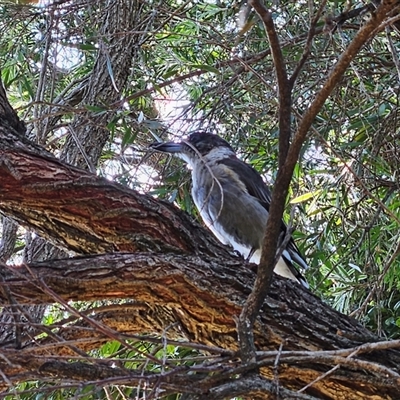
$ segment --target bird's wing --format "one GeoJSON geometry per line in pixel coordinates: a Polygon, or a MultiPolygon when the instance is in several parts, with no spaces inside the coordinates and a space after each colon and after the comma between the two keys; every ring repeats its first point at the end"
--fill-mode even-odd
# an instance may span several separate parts
{"type": "MultiPolygon", "coordinates": [[[[225,158],[219,162],[223,164],[232,170],[238,175],[240,181],[244,183],[249,194],[257,199],[269,213],[269,208],[271,200],[271,192],[257,171],[251,166],[235,157],[236,158],[225,158]]],[[[291,238],[287,246],[287,251],[283,253],[282,257],[291,264],[295,261],[298,264],[303,268],[307,270],[308,266],[300,251],[292,238],[291,238]]],[[[281,225],[281,229],[286,235],[287,228],[286,224],[282,221],[281,225]]]]}
{"type": "Polygon", "coordinates": [[[257,171],[252,167],[248,164],[242,161],[235,157],[236,158],[225,158],[219,161],[225,165],[236,173],[242,182],[244,183],[249,194],[257,198],[268,211],[271,200],[271,193],[269,189],[257,171]]]}

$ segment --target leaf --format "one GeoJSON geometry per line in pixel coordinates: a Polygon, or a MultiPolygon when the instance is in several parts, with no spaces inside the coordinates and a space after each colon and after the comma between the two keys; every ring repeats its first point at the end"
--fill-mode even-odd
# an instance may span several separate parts
{"type": "Polygon", "coordinates": [[[124,122],[123,125],[124,136],[123,136],[121,145],[122,149],[124,149],[135,141],[137,136],[137,132],[132,132],[131,128],[124,122]]]}
{"type": "Polygon", "coordinates": [[[361,269],[359,268],[360,267],[352,263],[348,263],[349,267],[353,268],[353,269],[358,271],[358,272],[362,273],[361,269]]]}
{"type": "Polygon", "coordinates": [[[220,74],[220,71],[216,68],[209,65],[199,64],[192,64],[191,67],[195,69],[198,69],[206,71],[217,74],[220,74]]]}
{"type": "Polygon", "coordinates": [[[322,191],[318,190],[314,192],[309,192],[294,198],[290,202],[290,204],[296,204],[304,202],[312,198],[317,195],[322,191]]]}
{"type": "Polygon", "coordinates": [[[104,107],[99,106],[85,105],[85,106],[88,111],[90,111],[98,113],[104,113],[108,110],[104,107]]]}
{"type": "Polygon", "coordinates": [[[137,120],[139,124],[143,122],[145,118],[144,115],[143,111],[140,111],[138,116],[137,120]]]}
{"type": "Polygon", "coordinates": [[[86,44],[79,44],[78,47],[79,49],[89,51],[96,51],[98,50],[96,46],[92,44],[88,43],[84,43],[86,44]]]}

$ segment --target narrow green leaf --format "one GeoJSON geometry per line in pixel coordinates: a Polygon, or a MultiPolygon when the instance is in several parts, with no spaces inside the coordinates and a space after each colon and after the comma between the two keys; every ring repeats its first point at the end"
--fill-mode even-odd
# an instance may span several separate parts
{"type": "Polygon", "coordinates": [[[312,198],[320,193],[320,191],[316,191],[314,192],[309,192],[299,196],[295,198],[290,201],[290,204],[296,204],[304,202],[312,198]]]}
{"type": "Polygon", "coordinates": [[[97,106],[96,106],[87,105],[85,106],[88,111],[97,112],[106,112],[107,110],[107,109],[103,107],[97,106]]]}
{"type": "Polygon", "coordinates": [[[79,44],[78,47],[79,49],[89,51],[96,51],[98,50],[97,47],[89,43],[85,43],[87,44],[79,44]]]}
{"type": "Polygon", "coordinates": [[[218,74],[220,74],[220,71],[216,68],[209,65],[199,64],[192,64],[191,67],[195,69],[199,69],[213,73],[218,74]]]}

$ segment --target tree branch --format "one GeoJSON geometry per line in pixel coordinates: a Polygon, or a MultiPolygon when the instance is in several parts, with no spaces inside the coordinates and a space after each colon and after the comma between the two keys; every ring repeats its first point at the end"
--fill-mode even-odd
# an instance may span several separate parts
{"type": "Polygon", "coordinates": [[[46,238],[78,253],[91,254],[102,252],[148,250],[180,250],[192,252],[203,251],[213,254],[227,254],[227,248],[218,243],[204,228],[193,224],[187,214],[178,211],[172,204],[156,200],[150,196],[140,194],[88,172],[61,162],[43,150],[38,154],[34,145],[24,143],[17,135],[0,127],[0,209],[23,225],[34,229],[46,238]]]}
{"type": "MultiPolygon", "coordinates": [[[[359,31],[342,55],[332,70],[322,88],[316,95],[314,100],[303,117],[285,158],[284,165],[280,164],[274,188],[262,251],[262,255],[254,288],[247,301],[241,314],[240,323],[243,332],[239,332],[243,351],[247,354],[254,354],[254,348],[252,342],[251,328],[267,292],[271,280],[281,223],[285,202],[293,172],[308,131],[312,123],[328,97],[336,86],[347,69],[362,47],[371,37],[391,9],[395,7],[396,1],[392,0],[382,2],[370,19],[359,31]]],[[[263,19],[270,41],[273,34],[270,19],[270,14],[260,2],[255,0],[250,2],[263,19]]],[[[282,74],[283,61],[279,57],[280,51],[275,48],[280,44],[273,40],[271,44],[273,54],[276,50],[275,68],[277,68],[278,86],[285,78],[282,74]]],[[[285,104],[280,103],[280,116],[286,109],[285,104]]],[[[287,94],[286,103],[291,96],[290,90],[287,94]]],[[[251,360],[251,356],[246,356],[246,360],[251,360]]]]}
{"type": "MultiPolygon", "coordinates": [[[[291,352],[283,350],[279,354],[279,381],[282,387],[302,387],[339,363],[342,368],[314,385],[317,390],[328,390],[331,385],[347,394],[345,383],[341,384],[341,378],[352,376],[360,389],[378,393],[389,370],[394,372],[391,379],[395,379],[400,359],[400,352],[389,348],[399,346],[398,342],[380,344],[377,338],[356,322],[330,308],[306,290],[295,288],[287,279],[276,277],[255,326],[254,335],[257,348],[273,350],[268,352],[257,352],[257,361],[246,365],[238,363],[235,353],[237,349],[235,319],[254,283],[255,275],[241,260],[194,255],[142,253],[126,254],[118,253],[33,263],[27,266],[8,267],[4,272],[4,286],[23,304],[55,302],[53,293],[57,293],[59,305],[71,300],[89,301],[120,298],[133,299],[134,304],[120,304],[121,316],[116,305],[111,309],[88,310],[86,318],[79,318],[72,329],[67,329],[67,321],[61,321],[60,326],[46,327],[54,332],[52,336],[26,343],[20,352],[3,353],[10,363],[0,359],[0,368],[13,381],[23,372],[55,373],[53,361],[57,354],[68,354],[71,360],[77,360],[76,351],[65,351],[71,345],[89,351],[111,335],[123,343],[144,331],[162,334],[167,326],[174,326],[168,332],[167,340],[184,337],[213,346],[218,346],[223,357],[204,364],[196,364],[194,371],[214,371],[211,380],[198,381],[197,387],[202,389],[213,387],[216,391],[231,376],[245,373],[259,367],[263,376],[270,377],[273,372],[277,353],[275,349],[284,343],[284,348],[296,350],[291,352]],[[373,385],[369,384],[370,374],[385,378],[373,385]],[[107,321],[107,332],[92,328],[107,321]],[[85,339],[84,330],[92,341],[78,341],[85,339]],[[99,321],[93,325],[87,318],[99,321]],[[344,350],[321,351],[328,348],[344,350]],[[352,361],[344,360],[352,354],[352,361]],[[15,371],[11,365],[19,365],[15,371]],[[52,358],[48,357],[50,346],[52,358]]],[[[61,376],[70,376],[61,363],[56,369],[61,376]]],[[[75,379],[87,379],[87,373],[75,375],[75,379]]],[[[184,375],[180,375],[187,385],[194,385],[184,375]]],[[[77,373],[82,362],[70,367],[77,373]]],[[[88,357],[86,369],[96,361],[88,357]]],[[[1,291],[0,301],[7,301],[7,296],[1,291]]],[[[392,393],[398,393],[398,386],[392,386],[392,393]]],[[[112,376],[115,381],[125,373],[112,376]]],[[[129,376],[135,377],[135,370],[129,376]]]]}
{"type": "Polygon", "coordinates": [[[289,81],[287,75],[286,67],[278,37],[273,20],[272,14],[265,6],[261,0],[249,0],[249,5],[253,7],[263,22],[268,38],[271,50],[271,54],[273,59],[275,72],[277,79],[279,103],[279,128],[280,132],[279,141],[279,158],[278,162],[279,168],[283,166],[286,159],[290,141],[291,127],[291,94],[292,86],[289,81]]]}
{"type": "MultiPolygon", "coordinates": [[[[298,76],[305,64],[310,54],[314,36],[315,36],[317,31],[316,27],[319,20],[326,5],[326,0],[325,0],[320,3],[317,13],[311,20],[306,42],[301,58],[291,76],[289,80],[290,85],[292,88],[298,76]]],[[[311,15],[311,9],[310,12],[311,15]]]]}
{"type": "MultiPolygon", "coordinates": [[[[292,87],[288,81],[286,67],[278,37],[272,17],[271,13],[260,0],[251,0],[247,3],[253,7],[263,22],[267,34],[271,49],[278,86],[279,102],[279,128],[280,132],[279,141],[279,158],[278,163],[280,168],[285,162],[290,141],[291,115],[291,91],[292,87]]],[[[258,270],[257,277],[253,291],[249,296],[243,308],[238,321],[238,332],[243,362],[250,362],[254,360],[255,354],[254,338],[252,332],[254,323],[261,305],[266,295],[267,291],[272,279],[274,264],[264,262],[262,257],[258,270]]]]}

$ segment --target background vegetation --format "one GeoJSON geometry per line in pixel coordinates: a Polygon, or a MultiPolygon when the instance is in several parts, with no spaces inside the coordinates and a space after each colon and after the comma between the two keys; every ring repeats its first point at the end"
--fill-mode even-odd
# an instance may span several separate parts
{"type": "MultiPolygon", "coordinates": [[[[230,142],[242,159],[254,166],[272,186],[278,169],[279,128],[279,101],[275,67],[265,28],[258,15],[245,7],[239,1],[123,1],[60,0],[43,4],[0,3],[0,55],[1,77],[10,102],[27,128],[27,137],[61,159],[128,187],[173,202],[198,220],[190,195],[190,173],[181,162],[148,152],[149,144],[159,139],[177,139],[196,129],[218,133],[230,142]]],[[[293,175],[284,218],[288,221],[293,208],[296,241],[311,265],[306,277],[314,293],[342,313],[354,316],[374,333],[386,339],[400,339],[400,201],[399,197],[400,137],[400,42],[398,6],[394,2],[385,27],[367,41],[323,106],[309,131],[293,175]]],[[[293,133],[338,59],[373,12],[378,3],[332,1],[314,2],[310,1],[284,2],[265,2],[270,7],[289,76],[298,76],[292,90],[291,123],[293,133]]],[[[161,367],[146,357],[176,359],[177,364],[191,365],[204,356],[192,349],[184,349],[161,342],[135,341],[128,349],[117,340],[104,344],[89,355],[94,358],[120,360],[133,368],[146,368],[158,372],[161,367]]],[[[5,213],[2,220],[1,260],[10,264],[67,256],[68,249],[54,248],[30,230],[13,222],[5,213]]],[[[64,383],[50,391],[48,382],[28,381],[13,387],[9,398],[33,398],[40,392],[44,398],[147,398],[145,387],[121,385],[97,386],[92,383],[77,388],[64,383]]],[[[67,322],[70,311],[61,303],[33,312],[44,326],[61,326],[67,322]]],[[[82,313],[94,307],[105,307],[115,303],[105,300],[97,303],[75,302],[69,306],[82,313]]],[[[15,335],[11,323],[3,325],[3,342],[15,335]]],[[[10,309],[5,307],[3,312],[10,316],[10,309]]],[[[178,394],[168,394],[171,400],[178,394]]]]}

